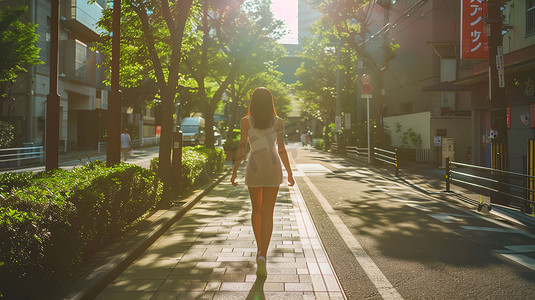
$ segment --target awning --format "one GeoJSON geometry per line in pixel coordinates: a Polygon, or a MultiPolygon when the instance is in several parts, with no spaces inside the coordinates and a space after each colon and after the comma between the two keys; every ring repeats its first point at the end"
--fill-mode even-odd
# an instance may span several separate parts
{"type": "Polygon", "coordinates": [[[425,92],[442,91],[450,91],[454,92],[461,91],[471,91],[471,90],[470,86],[460,85],[454,84],[450,82],[446,81],[447,82],[439,82],[432,85],[426,86],[421,88],[421,90],[425,92]]]}

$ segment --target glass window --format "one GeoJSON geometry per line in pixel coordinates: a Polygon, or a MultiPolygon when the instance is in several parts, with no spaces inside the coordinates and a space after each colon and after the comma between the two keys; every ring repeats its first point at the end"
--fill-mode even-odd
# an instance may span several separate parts
{"type": "Polygon", "coordinates": [[[535,33],[535,0],[526,0],[526,35],[530,35],[535,33]]]}
{"type": "Polygon", "coordinates": [[[107,0],[96,0],[96,2],[100,7],[104,9],[106,8],[107,0]]]}
{"type": "Polygon", "coordinates": [[[86,79],[86,74],[87,54],[87,46],[84,44],[78,41],[76,41],[75,50],[75,77],[79,79],[86,79]]]}

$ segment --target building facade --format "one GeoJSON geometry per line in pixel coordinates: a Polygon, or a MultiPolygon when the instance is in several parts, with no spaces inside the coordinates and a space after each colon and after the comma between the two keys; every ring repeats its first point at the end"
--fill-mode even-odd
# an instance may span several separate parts
{"type": "MultiPolygon", "coordinates": [[[[514,0],[506,3],[503,10],[504,21],[503,32],[503,43],[506,103],[508,146],[507,144],[508,169],[515,172],[522,173],[526,172],[526,161],[528,154],[528,141],[535,139],[535,4],[534,0],[514,0]]],[[[491,147],[492,141],[490,135],[491,125],[491,104],[489,100],[489,62],[481,61],[470,68],[455,83],[459,85],[464,85],[470,87],[471,91],[473,123],[473,134],[474,162],[480,165],[491,167],[491,147]]]]}
{"type": "MultiPolygon", "coordinates": [[[[105,135],[108,88],[103,84],[104,76],[104,71],[96,66],[104,60],[103,55],[91,49],[92,44],[98,37],[96,23],[102,15],[103,10],[107,4],[107,0],[96,0],[93,4],[85,0],[60,0],[60,18],[59,77],[58,92],[60,96],[60,151],[84,148],[96,148],[98,142],[105,135]]],[[[28,11],[24,20],[38,25],[36,31],[39,36],[36,45],[40,50],[40,58],[45,64],[30,67],[27,72],[19,75],[11,90],[11,96],[16,100],[9,113],[9,119],[14,123],[17,137],[24,143],[43,144],[45,137],[46,98],[49,93],[49,66],[51,27],[51,0],[38,0],[14,1],[8,0],[3,3],[10,6],[27,5],[28,11]]],[[[8,118],[5,112],[2,118],[8,118]]]]}

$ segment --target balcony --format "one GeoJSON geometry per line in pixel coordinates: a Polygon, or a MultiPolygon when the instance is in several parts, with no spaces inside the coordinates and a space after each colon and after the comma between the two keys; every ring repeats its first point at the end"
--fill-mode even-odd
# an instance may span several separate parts
{"type": "Polygon", "coordinates": [[[75,34],[78,38],[87,42],[94,41],[98,38],[96,24],[102,15],[102,11],[106,5],[107,0],[98,0],[91,3],[86,0],[61,0],[61,14],[62,24],[75,34]]]}
{"type": "Polygon", "coordinates": [[[70,80],[89,85],[95,86],[97,81],[97,70],[96,61],[97,53],[92,51],[83,43],[77,40],[62,40],[60,46],[60,73],[65,74],[65,79],[70,80]]]}

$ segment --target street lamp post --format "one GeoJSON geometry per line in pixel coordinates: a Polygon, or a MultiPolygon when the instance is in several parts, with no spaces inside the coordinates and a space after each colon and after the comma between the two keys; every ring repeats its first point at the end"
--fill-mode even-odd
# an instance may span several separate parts
{"type": "Polygon", "coordinates": [[[112,39],[112,50],[111,73],[111,97],[109,98],[108,109],[108,141],[106,162],[108,166],[120,163],[120,145],[121,123],[121,106],[122,96],[119,87],[120,54],[120,28],[121,6],[121,0],[114,0],[112,18],[112,30],[113,34],[112,39]]]}
{"type": "Polygon", "coordinates": [[[45,148],[45,167],[46,171],[57,169],[59,166],[59,119],[60,97],[58,93],[59,43],[59,0],[51,0],[51,29],[50,52],[50,57],[49,94],[47,95],[46,110],[45,148]]]}

